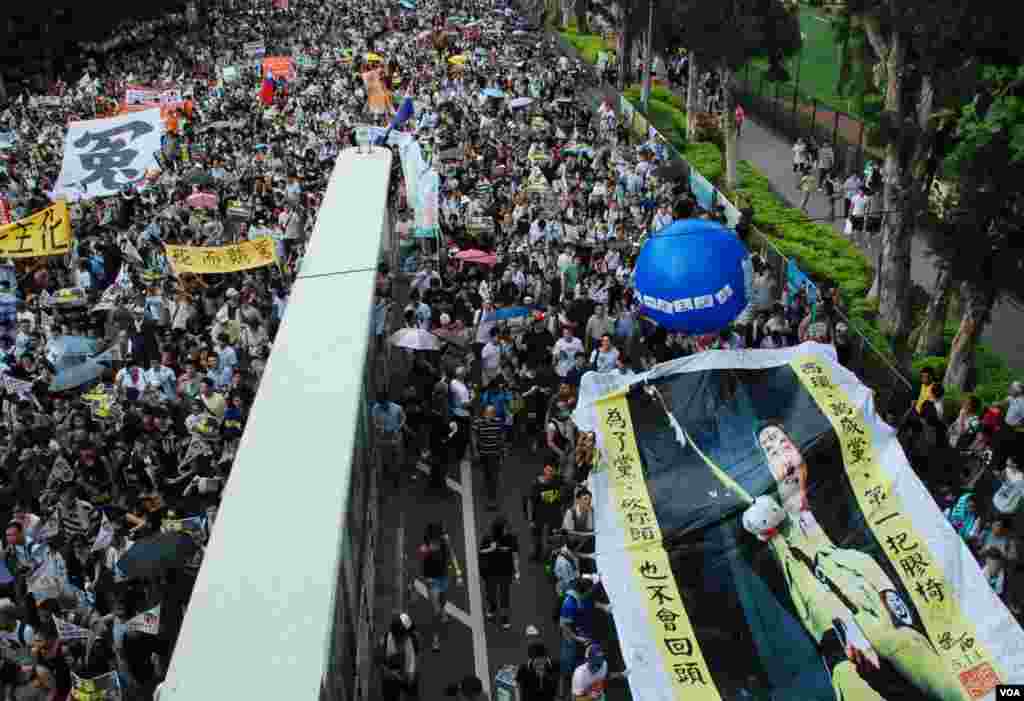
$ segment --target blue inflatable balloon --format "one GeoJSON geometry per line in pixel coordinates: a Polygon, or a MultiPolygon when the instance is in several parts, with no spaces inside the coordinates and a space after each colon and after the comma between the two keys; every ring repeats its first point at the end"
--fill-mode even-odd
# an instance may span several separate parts
{"type": "Polygon", "coordinates": [[[716,223],[693,219],[675,221],[645,241],[637,260],[635,270],[635,283],[642,307],[642,313],[670,331],[703,334],[721,330],[736,318],[748,304],[747,286],[750,275],[749,253],[734,232],[716,223]]]}

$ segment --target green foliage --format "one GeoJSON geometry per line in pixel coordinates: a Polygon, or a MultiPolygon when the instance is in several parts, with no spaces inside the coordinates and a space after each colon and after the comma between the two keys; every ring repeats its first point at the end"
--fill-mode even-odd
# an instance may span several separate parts
{"type": "Polygon", "coordinates": [[[605,40],[603,36],[592,34],[581,34],[577,33],[572,23],[568,28],[560,33],[562,37],[580,52],[582,59],[590,63],[596,63],[598,55],[601,51],[614,51],[615,47],[605,40]]]}

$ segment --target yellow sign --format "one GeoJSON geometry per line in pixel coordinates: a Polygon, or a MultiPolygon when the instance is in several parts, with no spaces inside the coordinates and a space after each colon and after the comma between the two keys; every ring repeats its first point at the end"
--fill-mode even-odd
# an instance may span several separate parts
{"type": "Polygon", "coordinates": [[[72,233],[66,201],[60,200],[55,204],[28,217],[8,225],[0,226],[0,257],[23,258],[58,255],[62,255],[71,251],[72,233]]]}
{"type": "Polygon", "coordinates": [[[602,440],[607,456],[607,469],[612,501],[625,539],[625,547],[630,557],[632,578],[636,588],[642,592],[647,603],[648,623],[658,647],[672,691],[669,698],[690,701],[721,701],[721,697],[700,647],[670,565],[669,557],[662,544],[662,537],[645,479],[625,393],[618,392],[598,401],[598,411],[602,440]]]}
{"type": "Polygon", "coordinates": [[[831,370],[817,358],[808,356],[795,361],[790,365],[833,427],[839,439],[847,475],[865,519],[912,599],[921,618],[925,631],[953,678],[957,680],[962,699],[979,699],[989,694],[1002,679],[992,656],[977,638],[974,625],[964,617],[955,592],[949,585],[937,560],[925,541],[918,533],[890,479],[880,465],[873,438],[873,430],[832,377],[831,370]]]}
{"type": "Polygon", "coordinates": [[[277,263],[274,241],[269,236],[231,245],[214,247],[200,247],[176,245],[166,245],[165,249],[169,261],[176,274],[189,273],[202,274],[228,273],[262,267],[277,263]]]}

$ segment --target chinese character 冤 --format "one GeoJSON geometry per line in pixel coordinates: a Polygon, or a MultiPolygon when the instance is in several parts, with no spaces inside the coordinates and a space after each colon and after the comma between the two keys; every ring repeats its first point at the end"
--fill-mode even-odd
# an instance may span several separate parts
{"type": "Polygon", "coordinates": [[[627,424],[618,407],[612,407],[608,409],[606,416],[606,426],[621,430],[625,430],[627,424]]]}
{"type": "Polygon", "coordinates": [[[906,532],[901,532],[886,538],[886,542],[893,554],[898,555],[905,552],[909,552],[915,550],[918,546],[917,542],[908,544],[909,536],[906,532]]]}
{"type": "Polygon", "coordinates": [[[134,181],[140,174],[140,170],[130,167],[140,152],[128,148],[129,143],[153,131],[154,127],[143,121],[136,121],[96,133],[88,131],[73,143],[76,148],[84,149],[93,143],[91,151],[78,155],[82,168],[90,174],[78,183],[83,189],[87,189],[90,184],[99,181],[105,190],[118,190],[123,183],[118,182],[118,174],[122,175],[127,181],[134,181]],[[113,137],[123,134],[129,135],[128,140],[113,137]]]}
{"type": "Polygon", "coordinates": [[[887,496],[883,487],[881,486],[873,486],[865,492],[865,496],[872,506],[881,506],[882,502],[886,500],[887,496]]]}
{"type": "Polygon", "coordinates": [[[676,681],[683,684],[691,685],[706,685],[707,681],[705,680],[698,664],[693,662],[688,663],[678,664],[673,665],[673,671],[676,681]]]}
{"type": "Polygon", "coordinates": [[[653,580],[662,580],[667,579],[667,575],[659,575],[659,568],[657,564],[648,560],[644,560],[639,566],[638,571],[644,579],[653,580]]]}
{"type": "Polygon", "coordinates": [[[667,585],[650,585],[646,587],[650,595],[650,600],[655,602],[660,606],[664,606],[666,602],[674,601],[675,599],[666,593],[667,585]]]}
{"type": "Polygon", "coordinates": [[[680,616],[667,608],[661,608],[656,613],[656,617],[659,622],[661,622],[666,632],[676,632],[676,627],[675,622],[680,616]]]}
{"type": "Polygon", "coordinates": [[[943,582],[937,580],[930,578],[925,582],[919,582],[914,589],[927,601],[936,601],[940,602],[944,600],[943,586],[943,582]]]}
{"type": "Polygon", "coordinates": [[[663,641],[670,654],[674,656],[692,656],[693,650],[693,642],[688,638],[665,638],[663,641]]]}
{"type": "Polygon", "coordinates": [[[924,560],[923,553],[919,552],[912,552],[906,557],[900,559],[899,562],[901,568],[908,577],[915,579],[925,573],[928,563],[924,560]]]}

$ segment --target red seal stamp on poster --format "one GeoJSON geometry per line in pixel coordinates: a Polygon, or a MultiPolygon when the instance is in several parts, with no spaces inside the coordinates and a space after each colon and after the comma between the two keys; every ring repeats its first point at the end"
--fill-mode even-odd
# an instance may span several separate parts
{"type": "Polygon", "coordinates": [[[985,662],[960,673],[959,677],[962,685],[972,699],[981,699],[998,686],[1000,681],[998,676],[991,664],[985,662]]]}

